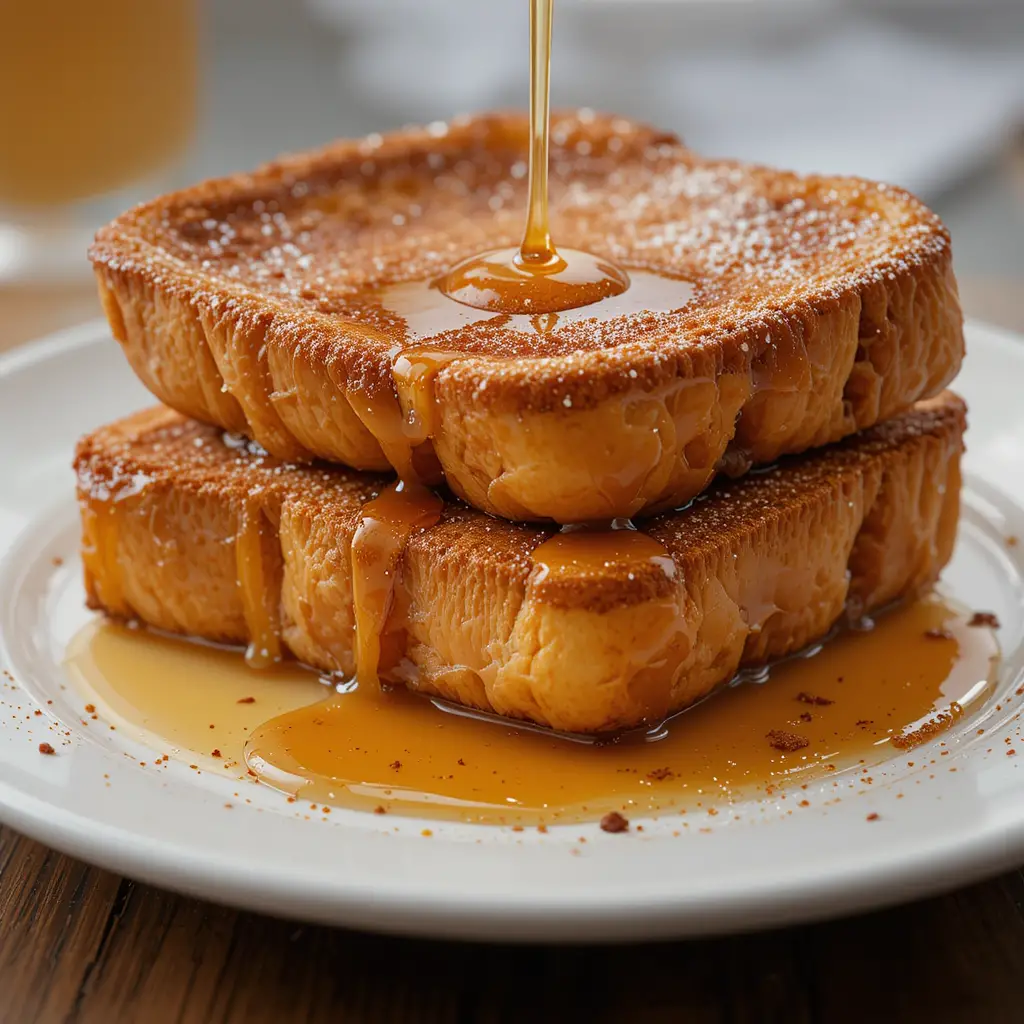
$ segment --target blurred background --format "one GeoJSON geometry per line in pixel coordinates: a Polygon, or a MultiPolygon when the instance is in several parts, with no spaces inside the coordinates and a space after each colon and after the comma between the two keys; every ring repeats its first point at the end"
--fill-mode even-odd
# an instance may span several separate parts
{"type": "MultiPolygon", "coordinates": [[[[131,203],[198,178],[250,167],[283,151],[319,145],[328,139],[449,117],[460,111],[527,104],[527,0],[66,0],[0,0],[0,349],[98,313],[83,249],[94,227],[131,203]]],[[[968,313],[1024,330],[1024,0],[557,0],[551,96],[554,107],[584,105],[636,116],[679,132],[695,149],[811,171],[856,173],[906,186],[938,210],[953,232],[955,257],[968,313]]]]}

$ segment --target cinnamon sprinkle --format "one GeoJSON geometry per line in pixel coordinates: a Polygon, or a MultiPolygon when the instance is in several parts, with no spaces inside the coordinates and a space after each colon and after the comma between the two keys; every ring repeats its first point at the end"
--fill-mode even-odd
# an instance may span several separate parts
{"type": "Polygon", "coordinates": [[[802,749],[809,745],[809,740],[802,736],[785,730],[775,729],[767,732],[767,737],[771,746],[775,749],[785,752],[791,752],[802,749]]]}
{"type": "Polygon", "coordinates": [[[997,630],[1000,626],[999,619],[994,613],[990,612],[979,611],[974,613],[967,624],[971,627],[989,627],[997,630]]]}
{"type": "Polygon", "coordinates": [[[963,707],[957,702],[952,702],[947,710],[939,713],[924,723],[916,729],[890,737],[890,742],[896,747],[901,750],[911,749],[944,732],[963,716],[963,707]]]}
{"type": "Polygon", "coordinates": [[[629,822],[623,815],[616,811],[612,811],[603,816],[600,822],[600,828],[604,831],[610,833],[619,833],[629,830],[629,822]]]}
{"type": "Polygon", "coordinates": [[[796,700],[807,704],[818,706],[826,706],[835,703],[832,699],[810,694],[802,691],[796,695],[796,700]]]}

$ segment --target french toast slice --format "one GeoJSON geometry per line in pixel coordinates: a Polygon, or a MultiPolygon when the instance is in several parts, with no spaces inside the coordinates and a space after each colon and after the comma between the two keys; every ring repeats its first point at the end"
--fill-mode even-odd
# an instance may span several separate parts
{"type": "Polygon", "coordinates": [[[948,384],[963,359],[962,325],[948,235],[938,218],[905,191],[856,179],[796,174],[696,156],[673,137],[631,121],[581,112],[552,119],[551,226],[556,243],[610,258],[634,274],[663,274],[673,279],[653,309],[589,320],[586,309],[562,318],[495,317],[431,294],[429,283],[469,254],[518,242],[524,217],[527,122],[518,115],[487,115],[352,141],[271,163],[254,172],[204,183],[135,208],[99,232],[91,252],[107,317],[135,372],[159,400],[187,415],[251,437],[276,457],[299,462],[316,457],[375,472],[412,459],[425,483],[445,478],[468,504],[506,519],[569,522],[644,514],[681,506],[704,489],[719,469],[730,474],[834,441],[893,416],[948,384]],[[457,326],[423,327],[393,297],[414,285],[464,314],[457,326]],[[426,415],[393,370],[409,351],[425,360],[426,415]],[[413,453],[406,428],[415,417],[428,422],[413,453]]]}
{"type": "MultiPolygon", "coordinates": [[[[759,665],[805,647],[846,616],[855,618],[929,587],[950,556],[956,531],[965,407],[948,391],[860,435],[734,481],[720,481],[687,509],[648,520],[643,531],[672,558],[612,559],[601,564],[537,562],[537,547],[552,536],[552,528],[506,523],[451,501],[436,525],[412,536],[399,559],[392,610],[381,638],[381,679],[469,706],[573,732],[605,732],[652,722],[703,697],[744,667],[759,665]]],[[[354,621],[351,545],[362,507],[388,479],[333,467],[284,465],[241,438],[157,407],[104,427],[80,441],[75,462],[82,519],[85,580],[89,606],[169,631],[242,645],[270,628],[292,656],[318,669],[350,675],[354,668],[354,621]]]]}

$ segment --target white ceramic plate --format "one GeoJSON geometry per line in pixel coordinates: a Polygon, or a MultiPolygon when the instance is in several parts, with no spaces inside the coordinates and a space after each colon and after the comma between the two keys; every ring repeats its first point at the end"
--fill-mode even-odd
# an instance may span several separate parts
{"type": "MultiPolygon", "coordinates": [[[[944,736],[949,752],[940,771],[891,761],[864,793],[851,776],[849,798],[827,807],[811,785],[810,807],[795,816],[764,798],[737,821],[718,816],[712,829],[673,836],[670,816],[627,835],[605,835],[595,826],[555,826],[546,834],[431,822],[432,838],[420,836],[425,823],[337,810],[328,820],[295,818],[295,807],[264,787],[252,786],[251,805],[224,806],[239,782],[173,762],[159,769],[139,767],[153,755],[119,732],[80,728],[80,706],[60,667],[65,642],[85,620],[76,551],[78,527],[69,459],[79,434],[152,401],[130,373],[105,325],[90,324],[23,349],[0,362],[0,664],[7,674],[0,681],[0,820],[52,846],[115,871],[189,894],[266,912],[370,929],[465,938],[597,941],[706,934],[811,919],[918,897],[1024,863],[1024,757],[1006,757],[1005,736],[1018,743],[1017,689],[1024,665],[1024,547],[1007,546],[1007,535],[1024,536],[1024,340],[976,323],[969,328],[969,356],[958,386],[972,407],[964,513],[957,553],[945,576],[949,589],[966,604],[998,613],[1005,656],[998,699],[987,706],[984,737],[976,736],[977,718],[944,736]],[[37,746],[57,729],[68,729],[71,741],[54,757],[41,756],[37,746]]],[[[926,766],[926,747],[914,763],[926,766]]]]}

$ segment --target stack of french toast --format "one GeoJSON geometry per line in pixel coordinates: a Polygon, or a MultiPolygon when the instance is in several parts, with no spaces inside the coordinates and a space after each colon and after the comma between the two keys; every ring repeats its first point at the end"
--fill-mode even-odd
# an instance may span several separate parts
{"type": "Polygon", "coordinates": [[[518,241],[525,203],[526,118],[496,114],[347,142],[165,196],[126,213],[100,232],[91,251],[105,312],[130,366],[161,404],[97,430],[79,443],[76,459],[88,604],[162,630],[247,647],[255,662],[291,657],[324,672],[372,679],[558,730],[599,734],[656,722],[700,699],[740,671],[799,651],[835,627],[928,589],[951,554],[956,529],[965,407],[946,387],[963,359],[963,332],[948,235],[938,218],[907,192],[858,179],[799,175],[696,156],[673,137],[634,122],[582,112],[553,119],[550,194],[552,233],[559,243],[607,257],[630,272],[658,275],[680,286],[678,307],[543,319],[471,312],[432,331],[417,313],[434,280],[467,255],[518,241]],[[387,514],[369,504],[393,487],[396,469],[438,495],[436,514],[404,522],[368,565],[355,538],[387,514]],[[583,539],[540,557],[557,537],[583,539]]]}

